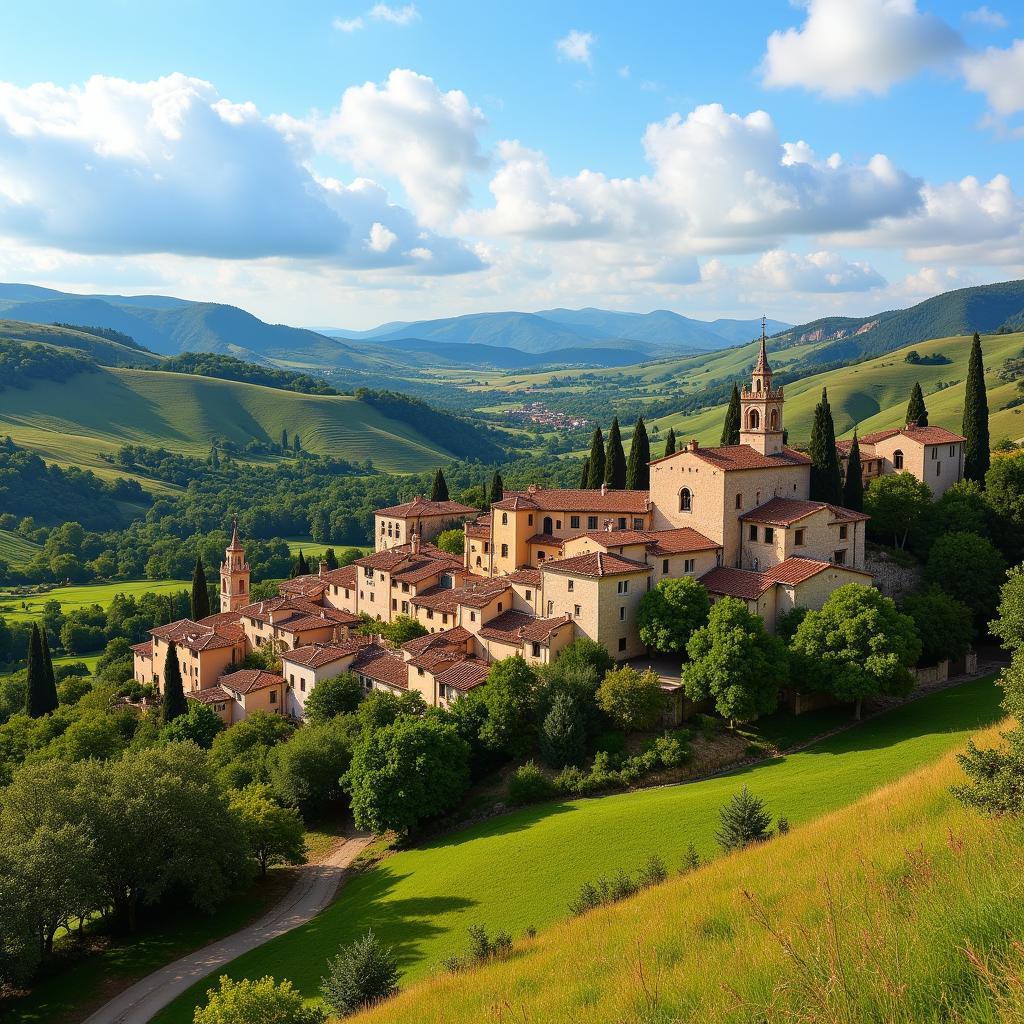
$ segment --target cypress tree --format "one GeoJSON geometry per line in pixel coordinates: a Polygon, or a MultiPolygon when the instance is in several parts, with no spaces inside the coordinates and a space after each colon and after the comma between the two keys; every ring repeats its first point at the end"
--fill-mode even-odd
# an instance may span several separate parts
{"type": "Polygon", "coordinates": [[[209,460],[210,465],[212,469],[219,469],[220,465],[220,461],[216,441],[211,446],[211,450],[209,460]]]}
{"type": "Polygon", "coordinates": [[[863,510],[863,480],[862,465],[859,450],[859,442],[856,427],[849,454],[846,476],[843,489],[843,506],[858,512],[863,510]]]}
{"type": "Polygon", "coordinates": [[[626,483],[627,465],[617,417],[615,417],[608,435],[605,465],[605,476],[604,481],[610,489],[623,489],[626,483]]]}
{"type": "Polygon", "coordinates": [[[324,555],[324,560],[329,571],[339,567],[335,551],[333,547],[326,548],[324,555]]]}
{"type": "Polygon", "coordinates": [[[287,429],[283,428],[281,435],[281,449],[286,452],[289,448],[289,441],[287,429]]]}
{"type": "Polygon", "coordinates": [[[182,679],[175,644],[169,642],[164,667],[164,677],[162,715],[163,723],[168,723],[178,717],[187,713],[187,705],[184,693],[182,679]]]}
{"type": "Polygon", "coordinates": [[[810,499],[839,504],[843,499],[842,474],[835,442],[834,424],[827,396],[827,389],[823,388],[821,400],[816,407],[809,448],[809,454],[812,460],[810,482],[810,499]]]}
{"type": "Polygon", "coordinates": [[[301,443],[300,436],[297,432],[293,438],[293,448],[294,452],[298,453],[301,449],[301,443]]]}
{"type": "Polygon", "coordinates": [[[191,598],[191,618],[196,621],[210,615],[210,609],[209,592],[204,569],[200,555],[197,555],[196,563],[193,572],[191,598]]]}
{"type": "Polygon", "coordinates": [[[973,340],[969,362],[964,401],[962,432],[966,439],[964,447],[964,476],[983,485],[985,476],[990,464],[990,445],[987,396],[980,338],[976,331],[973,340]]]}
{"type": "Polygon", "coordinates": [[[53,693],[54,706],[56,707],[58,700],[56,692],[56,680],[52,657],[49,646],[47,633],[44,625],[40,629],[40,635],[43,654],[43,662],[46,669],[48,681],[53,693]]]}
{"type": "Polygon", "coordinates": [[[722,446],[731,445],[738,445],[740,441],[741,413],[740,395],[738,385],[734,384],[726,414],[720,442],[722,446]]]}
{"type": "Polygon", "coordinates": [[[438,468],[434,477],[430,499],[432,501],[449,501],[449,491],[442,470],[438,468]]]}
{"type": "Polygon", "coordinates": [[[27,684],[25,708],[27,714],[32,718],[38,718],[55,710],[58,702],[53,676],[52,664],[48,667],[44,644],[44,635],[37,624],[33,623],[27,654],[27,684]]]}
{"type": "Polygon", "coordinates": [[[589,460],[589,473],[587,487],[591,489],[599,489],[605,478],[605,451],[603,434],[599,426],[594,429],[589,460]]]}
{"type": "Polygon", "coordinates": [[[299,551],[298,562],[299,575],[308,575],[310,571],[308,562],[301,550],[299,551]]]}
{"type": "Polygon", "coordinates": [[[907,408],[905,423],[920,426],[928,426],[928,413],[925,405],[923,393],[919,382],[914,382],[907,408]]]}
{"type": "Polygon", "coordinates": [[[503,481],[499,471],[496,470],[492,479],[490,490],[489,501],[492,503],[503,500],[503,481]]]}
{"type": "Polygon", "coordinates": [[[644,490],[649,489],[649,463],[651,458],[649,441],[642,415],[635,426],[631,444],[631,449],[628,461],[626,479],[626,488],[633,490],[639,489],[644,490]]]}
{"type": "Polygon", "coordinates": [[[590,460],[587,456],[582,464],[580,484],[580,489],[587,489],[590,485],[590,460]]]}
{"type": "Polygon", "coordinates": [[[675,453],[676,449],[676,437],[673,428],[670,427],[666,440],[664,455],[666,457],[675,453]]]}

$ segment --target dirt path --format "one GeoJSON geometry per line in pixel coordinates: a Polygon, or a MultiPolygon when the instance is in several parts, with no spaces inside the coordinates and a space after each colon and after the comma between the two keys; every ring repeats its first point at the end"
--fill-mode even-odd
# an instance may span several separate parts
{"type": "Polygon", "coordinates": [[[146,1024],[161,1010],[195,983],[241,955],[309,921],[332,901],[351,863],[369,842],[369,837],[360,835],[347,839],[321,861],[300,868],[297,880],[284,898],[259,920],[239,931],[191,953],[159,969],[132,985],[87,1018],[82,1024],[146,1024]]]}

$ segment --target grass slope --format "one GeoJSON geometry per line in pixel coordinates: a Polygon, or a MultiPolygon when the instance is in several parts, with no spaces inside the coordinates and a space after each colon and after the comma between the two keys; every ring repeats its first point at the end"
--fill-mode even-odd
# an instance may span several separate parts
{"type": "MultiPolygon", "coordinates": [[[[784,837],[717,861],[620,904],[559,925],[520,946],[509,960],[456,976],[442,975],[355,1019],[366,1023],[413,1024],[482,1020],[579,1024],[700,1021],[704,1024],[787,1021],[809,1024],[940,1024],[1008,1024],[1024,1019],[1023,954],[1018,940],[1024,928],[1024,831],[1018,821],[982,817],[955,802],[948,787],[963,778],[951,752],[936,762],[784,837]]],[[[980,742],[995,743],[998,734],[992,729],[980,742]]]]}
{"type": "Polygon", "coordinates": [[[4,561],[13,566],[19,565],[29,562],[40,549],[40,545],[25,539],[13,532],[5,530],[0,530],[0,560],[4,561]]]}
{"type": "MultiPolygon", "coordinates": [[[[0,590],[0,613],[11,622],[40,617],[46,601],[58,600],[64,613],[95,604],[107,608],[117,594],[122,593],[136,596],[145,592],[168,593],[191,589],[191,581],[161,580],[140,580],[58,587],[42,592],[24,596],[8,590],[0,590]]],[[[181,615],[187,614],[181,609],[181,615]]]]}
{"type": "MultiPolygon", "coordinates": [[[[594,799],[551,804],[522,810],[396,855],[349,882],[334,905],[305,926],[234,961],[227,972],[237,977],[271,974],[292,979],[307,996],[315,996],[327,957],[370,928],[397,951],[407,982],[436,970],[446,956],[465,951],[467,926],[480,923],[521,936],[529,926],[542,927],[565,917],[567,905],[584,881],[623,868],[631,871],[656,852],[673,866],[691,841],[705,856],[714,853],[718,808],[744,784],[766,801],[772,810],[798,825],[847,804],[938,757],[963,742],[970,732],[999,718],[999,692],[990,677],[922,698],[791,756],[727,775],[691,784],[594,799]]],[[[191,1022],[193,1006],[203,998],[208,982],[200,982],[155,1019],[163,1024],[191,1022]]],[[[472,1015],[448,1019],[480,1019],[472,1015]]]]}
{"type": "Polygon", "coordinates": [[[214,437],[244,444],[253,439],[277,442],[286,427],[292,437],[298,432],[307,451],[359,461],[370,458],[379,469],[395,472],[411,472],[428,468],[449,455],[406,424],[394,421],[355,397],[307,395],[255,385],[193,375],[128,369],[105,369],[83,381],[41,383],[27,390],[5,394],[0,410],[0,435],[10,434],[16,443],[60,464],[81,465],[113,476],[118,473],[100,458],[129,443],[168,447],[181,453],[206,456],[214,437]]]}

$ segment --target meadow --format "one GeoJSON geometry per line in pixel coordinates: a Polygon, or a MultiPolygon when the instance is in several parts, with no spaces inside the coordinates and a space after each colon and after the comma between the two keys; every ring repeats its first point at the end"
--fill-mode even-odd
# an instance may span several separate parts
{"type": "MultiPolygon", "coordinates": [[[[398,955],[406,983],[435,972],[446,957],[466,951],[466,928],[477,923],[521,937],[529,927],[542,928],[567,917],[567,907],[583,882],[620,869],[633,870],[655,852],[674,868],[690,842],[705,858],[714,855],[718,809],[745,784],[771,808],[797,826],[846,805],[962,745],[968,735],[998,719],[1000,691],[989,676],[912,702],[789,756],[700,782],[601,798],[554,803],[524,809],[394,855],[348,882],[335,904],[305,926],[233,962],[227,972],[236,977],[271,974],[292,979],[308,997],[315,997],[326,959],[340,946],[373,929],[398,955]]],[[[189,1022],[209,983],[202,981],[155,1019],[163,1024],[189,1022]]],[[[479,1019],[456,1014],[435,1019],[479,1019]]]]}
{"type": "Polygon", "coordinates": [[[41,546],[23,538],[11,531],[5,530],[0,530],[0,559],[12,566],[17,566],[29,562],[41,548],[41,546]]]}
{"type": "MultiPolygon", "coordinates": [[[[0,614],[12,622],[41,617],[44,604],[52,600],[58,601],[65,614],[76,609],[96,604],[106,609],[117,594],[137,595],[148,592],[163,593],[172,593],[191,589],[191,581],[177,580],[137,580],[105,583],[61,586],[33,593],[23,594],[13,590],[0,590],[0,614]]],[[[186,614],[186,609],[181,609],[182,614],[186,614]]],[[[31,590],[36,588],[17,588],[31,590]]]]}

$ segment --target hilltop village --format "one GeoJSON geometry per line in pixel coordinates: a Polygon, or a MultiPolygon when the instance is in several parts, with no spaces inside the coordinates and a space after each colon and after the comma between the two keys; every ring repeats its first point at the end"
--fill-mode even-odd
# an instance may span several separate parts
{"type": "MultiPolygon", "coordinates": [[[[375,513],[375,552],[333,571],[322,562],[317,573],[281,582],[277,598],[253,602],[250,598],[250,571],[236,525],[220,569],[220,612],[198,621],[184,619],[151,630],[151,640],[134,648],[134,678],[159,690],[168,644],[176,648],[186,696],[209,705],[229,724],[259,709],[302,719],[306,700],[319,681],[352,671],[367,690],[417,691],[430,706],[447,706],[487,679],[492,662],[517,654],[534,666],[549,663],[576,637],[598,641],[617,662],[644,656],[636,616],[641,597],[665,578],[691,576],[702,582],[712,603],[725,596],[741,599],[773,632],[777,617],[795,607],[819,609],[836,587],[873,581],[865,566],[865,513],[810,499],[811,459],[785,444],[783,388],[774,386],[764,336],[749,385],[741,390],[740,444],[702,448],[696,440],[651,464],[647,490],[550,489],[532,485],[522,492],[507,492],[485,513],[458,502],[415,499],[375,513]],[[367,617],[388,624],[399,616],[413,617],[427,632],[398,648],[358,630],[367,617]],[[238,668],[250,652],[268,645],[281,656],[281,672],[238,668]],[[461,559],[431,543],[454,525],[463,525],[465,540],[461,559]]],[[[861,437],[860,453],[865,481],[895,472],[910,472],[938,497],[963,477],[964,437],[941,428],[911,425],[861,437]]],[[[838,442],[839,459],[849,459],[850,442],[838,442]]]]}

